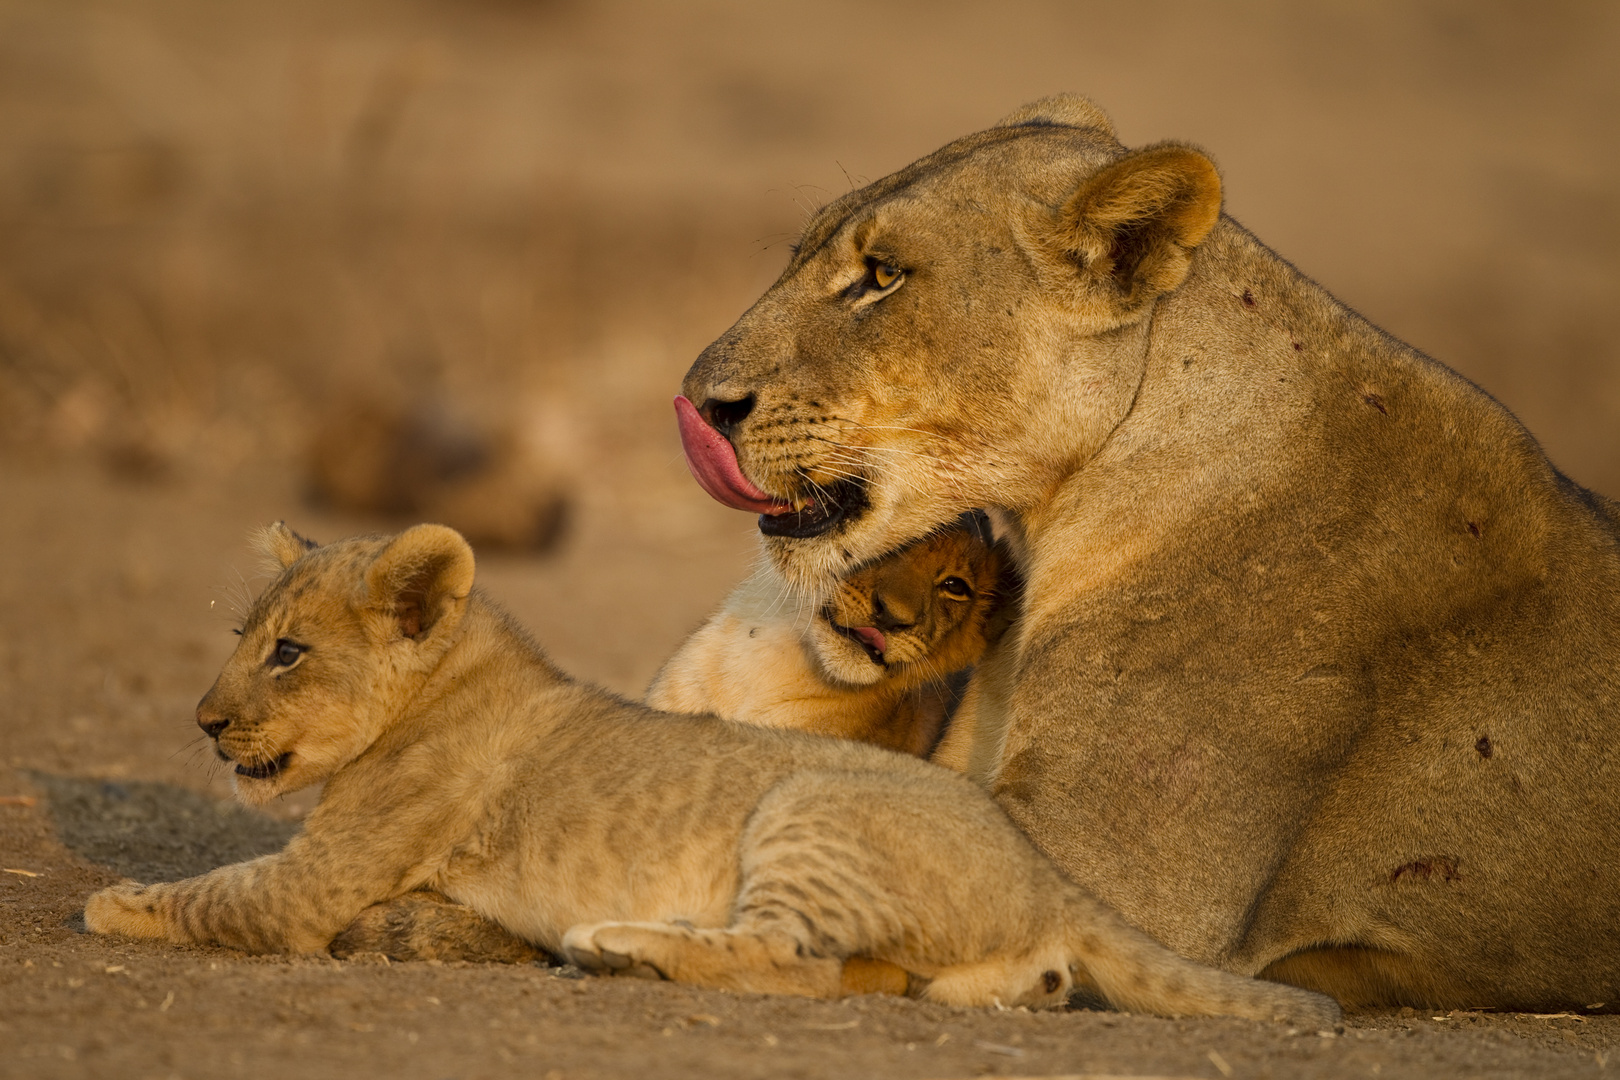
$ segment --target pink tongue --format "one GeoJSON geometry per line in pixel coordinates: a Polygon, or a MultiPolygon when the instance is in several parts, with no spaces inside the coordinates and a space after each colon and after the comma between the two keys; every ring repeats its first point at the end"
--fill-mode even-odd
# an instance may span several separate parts
{"type": "Polygon", "coordinates": [[[718,431],[705,421],[691,402],[683,396],[676,396],[674,400],[685,456],[690,472],[704,490],[720,503],[737,509],[772,515],[787,513],[793,509],[791,504],[774,499],[747,479],[740,470],[732,444],[718,431]]]}
{"type": "Polygon", "coordinates": [[[873,627],[857,627],[852,629],[852,633],[865,644],[881,654],[886,653],[886,638],[882,632],[873,627]]]}

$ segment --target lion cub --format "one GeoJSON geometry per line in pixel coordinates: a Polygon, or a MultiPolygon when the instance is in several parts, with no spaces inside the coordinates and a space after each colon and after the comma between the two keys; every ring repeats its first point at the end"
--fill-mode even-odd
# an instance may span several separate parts
{"type": "Polygon", "coordinates": [[[1018,589],[1010,558],[990,541],[988,523],[980,513],[970,515],[843,578],[833,596],[814,612],[805,612],[787,585],[766,563],[732,593],[721,610],[693,633],[656,676],[644,699],[649,706],[674,712],[706,713],[761,726],[787,728],[870,743],[923,757],[936,745],[955,693],[949,677],[972,666],[1012,621],[1018,589]]]}
{"type": "Polygon", "coordinates": [[[928,978],[923,996],[953,1005],[1060,1005],[1078,982],[1125,1008],[1164,1014],[1229,1014],[1322,1026],[1339,1015],[1330,998],[1201,966],[1164,949],[1058,872],[982,791],[960,775],[874,747],[701,717],[661,714],[564,677],[510,619],[473,589],[474,553],[458,533],[438,525],[316,547],[278,524],[264,540],[284,570],[250,607],[237,649],[196,712],[249,804],[325,779],[321,801],[284,851],[171,884],[113,886],[90,896],[84,915],[92,931],[283,952],[318,952],[368,906],[425,887],[588,969],[748,991],[837,997],[845,958],[867,956],[928,978]]]}

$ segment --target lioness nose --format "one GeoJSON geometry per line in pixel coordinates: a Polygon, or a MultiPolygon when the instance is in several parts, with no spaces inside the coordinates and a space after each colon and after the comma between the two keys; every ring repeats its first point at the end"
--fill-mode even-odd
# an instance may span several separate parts
{"type": "Polygon", "coordinates": [[[728,402],[713,398],[707,399],[699,411],[707,421],[723,435],[729,436],[732,428],[749,415],[755,406],[756,400],[754,395],[750,394],[742,399],[728,402]]]}
{"type": "Polygon", "coordinates": [[[196,714],[196,722],[205,734],[211,738],[216,738],[230,725],[230,719],[215,712],[204,703],[199,703],[196,714]]]}

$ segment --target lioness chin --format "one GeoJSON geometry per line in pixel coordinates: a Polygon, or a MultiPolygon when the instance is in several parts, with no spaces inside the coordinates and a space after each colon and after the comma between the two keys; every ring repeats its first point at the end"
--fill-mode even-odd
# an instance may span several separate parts
{"type": "Polygon", "coordinates": [[[1179,143],[1127,150],[1100,109],[1077,97],[1044,100],[834,202],[812,217],[779,280],[691,366],[676,405],[692,473],[717,500],[756,513],[777,569],[808,592],[972,507],[989,508],[1027,580],[1022,617],[975,673],[974,708],[958,716],[935,758],[967,770],[1068,873],[1181,953],[1243,973],[1267,972],[1359,1004],[1554,1009],[1620,1000],[1620,508],[1563,477],[1509,412],[1451,371],[1368,324],[1222,214],[1222,181],[1207,155],[1179,143]]]}
{"type": "Polygon", "coordinates": [[[838,997],[846,959],[868,957],[921,977],[923,997],[957,1005],[1060,1005],[1078,984],[1123,1007],[1164,1014],[1228,1014],[1321,1026],[1337,1019],[1337,1005],[1322,996],[1197,965],[1162,948],[1063,877],[973,784],[925,762],[854,743],[653,711],[567,680],[505,615],[473,590],[474,553],[457,532],[426,524],[399,535],[314,546],[280,525],[266,531],[265,544],[283,570],[248,610],[237,649],[197,710],[197,720],[234,768],[241,797],[254,803],[323,779],[322,800],[284,851],[176,883],[115,886],[90,896],[84,916],[91,931],[282,952],[320,951],[366,907],[425,887],[588,969],[758,992],[838,997]]]}

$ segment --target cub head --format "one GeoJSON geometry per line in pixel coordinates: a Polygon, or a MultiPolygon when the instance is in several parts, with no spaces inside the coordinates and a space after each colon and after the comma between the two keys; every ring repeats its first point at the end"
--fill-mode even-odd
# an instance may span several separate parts
{"type": "Polygon", "coordinates": [[[459,533],[440,525],[419,525],[393,537],[363,537],[320,546],[278,523],[264,530],[257,540],[279,575],[255,600],[245,616],[237,648],[195,712],[198,725],[214,740],[218,756],[233,767],[238,797],[253,805],[323,779],[360,755],[399,717],[452,643],[466,608],[474,571],[473,551],[459,533]]]}
{"type": "Polygon", "coordinates": [[[826,674],[847,685],[870,685],[889,679],[907,690],[973,665],[1011,619],[1017,591],[1016,577],[1003,547],[990,543],[987,524],[979,514],[967,516],[841,579],[809,627],[805,638],[826,674]]]}
{"type": "Polygon", "coordinates": [[[1098,450],[1129,409],[1145,368],[1148,315],[1187,276],[1195,251],[1219,218],[1222,187],[1212,162],[1197,150],[1168,144],[1127,152],[1098,108],[1068,96],[1036,103],[824,208],[810,220],[782,277],[688,370],[677,406],[689,465],[708,493],[728,505],[757,512],[772,558],[783,575],[805,591],[826,591],[836,578],[974,506],[1018,512],[1036,505],[1098,450]]]}

